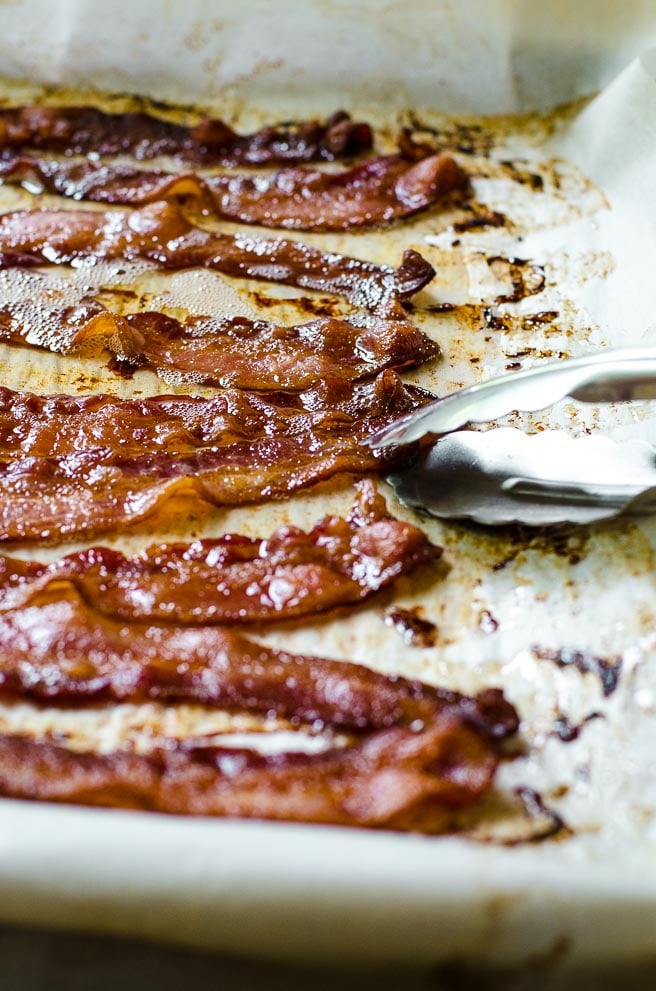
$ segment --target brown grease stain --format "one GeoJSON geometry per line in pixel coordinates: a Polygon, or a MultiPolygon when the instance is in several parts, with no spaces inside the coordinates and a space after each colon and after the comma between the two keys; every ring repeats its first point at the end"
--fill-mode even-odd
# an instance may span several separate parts
{"type": "MultiPolygon", "coordinates": [[[[507,219],[505,215],[498,211],[488,211],[481,207],[481,212],[475,214],[467,219],[453,223],[450,229],[455,233],[463,233],[472,229],[497,228],[502,227],[507,225],[507,219]]],[[[472,209],[472,207],[467,207],[463,206],[463,209],[472,209]]]]}
{"type": "Polygon", "coordinates": [[[421,607],[416,606],[411,608],[395,607],[390,608],[384,615],[385,624],[394,627],[400,634],[406,644],[416,647],[427,648],[435,646],[437,642],[438,629],[435,623],[421,617],[421,607]]]}
{"type": "Polygon", "coordinates": [[[594,711],[577,724],[571,723],[566,715],[561,713],[557,716],[554,722],[554,729],[550,735],[555,736],[565,743],[573,742],[578,739],[583,729],[589,722],[599,718],[605,718],[601,712],[594,711]]]}
{"type": "Polygon", "coordinates": [[[254,303],[262,308],[285,307],[293,307],[302,313],[314,316],[336,316],[341,313],[342,307],[339,300],[333,297],[322,297],[312,298],[303,296],[288,298],[283,298],[271,296],[260,290],[254,290],[249,294],[254,303]]]}
{"type": "Polygon", "coordinates": [[[493,131],[478,123],[457,121],[445,121],[444,125],[439,127],[432,126],[422,121],[418,114],[412,111],[407,114],[410,125],[414,132],[437,140],[431,143],[437,150],[443,151],[448,150],[459,152],[465,155],[479,155],[484,157],[488,156],[494,147],[496,140],[493,131]]]}
{"type": "Polygon", "coordinates": [[[492,567],[495,572],[501,570],[517,558],[521,552],[538,552],[564,558],[573,566],[581,562],[588,552],[590,533],[586,527],[577,527],[566,525],[557,525],[541,528],[537,531],[519,524],[504,528],[506,538],[512,543],[516,545],[516,549],[510,551],[492,567]]]}
{"type": "Polygon", "coordinates": [[[537,844],[546,840],[561,841],[574,834],[556,811],[546,805],[541,796],[531,788],[519,787],[509,794],[494,792],[484,798],[476,810],[463,810],[459,823],[463,835],[474,842],[506,847],[537,844]]]}
{"type": "Polygon", "coordinates": [[[496,297],[496,302],[517,302],[529,296],[539,294],[546,286],[546,275],[544,267],[529,259],[523,259],[512,256],[508,257],[499,255],[487,257],[487,263],[494,274],[501,278],[508,278],[512,287],[509,292],[501,294],[496,297]]]}
{"type": "MultiPolygon", "coordinates": [[[[540,830],[521,842],[533,843],[547,839],[563,839],[573,835],[573,831],[556,811],[545,804],[540,793],[526,785],[515,789],[515,793],[522,803],[530,818],[543,822],[543,826],[540,830]]],[[[512,842],[506,845],[517,845],[512,842]]]]}
{"type": "Polygon", "coordinates": [[[591,673],[597,675],[600,681],[604,697],[611,696],[618,686],[622,668],[623,660],[621,656],[606,658],[600,657],[588,652],[565,647],[557,649],[542,648],[538,646],[532,646],[532,653],[536,659],[549,661],[562,668],[572,666],[582,673],[591,673]]]}
{"type": "Polygon", "coordinates": [[[526,167],[523,160],[519,159],[515,160],[507,159],[499,162],[499,163],[507,177],[520,184],[529,186],[533,191],[542,192],[545,184],[543,176],[526,167]]]}
{"type": "Polygon", "coordinates": [[[497,312],[493,306],[484,306],[481,312],[486,326],[492,329],[508,332],[545,326],[554,322],[559,317],[559,312],[554,310],[539,311],[533,314],[518,315],[497,312]]]}
{"type": "Polygon", "coordinates": [[[485,609],[480,613],[479,626],[480,630],[485,633],[493,633],[497,631],[499,627],[499,623],[490,610],[485,609]]]}
{"type": "Polygon", "coordinates": [[[106,363],[106,366],[110,372],[126,380],[132,380],[137,369],[133,363],[120,359],[113,355],[106,363]]]}
{"type": "Polygon", "coordinates": [[[554,360],[561,360],[571,358],[572,354],[568,351],[560,350],[537,348],[532,348],[524,348],[514,352],[508,352],[506,356],[514,361],[510,362],[517,368],[521,367],[521,361],[514,359],[521,359],[529,357],[554,360]]]}

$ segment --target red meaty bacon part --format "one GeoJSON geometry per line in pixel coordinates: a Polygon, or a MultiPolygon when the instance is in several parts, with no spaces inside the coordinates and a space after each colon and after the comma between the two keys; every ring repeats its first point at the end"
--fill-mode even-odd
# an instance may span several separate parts
{"type": "Polygon", "coordinates": [[[222,121],[207,118],[194,126],[179,125],[141,112],[108,113],[89,107],[58,107],[27,106],[0,110],[0,148],[45,150],[67,154],[130,155],[138,160],[149,159],[162,155],[174,156],[191,162],[229,166],[308,162],[334,159],[358,154],[371,148],[374,139],[369,124],[352,121],[349,115],[340,111],[323,121],[308,121],[295,124],[265,127],[251,135],[239,135],[222,121]]]}
{"type": "Polygon", "coordinates": [[[11,736],[0,737],[0,793],[11,796],[206,815],[252,817],[363,826],[432,830],[444,827],[449,810],[477,801],[490,787],[497,764],[497,742],[517,731],[517,714],[498,691],[488,690],[473,699],[406,679],[387,677],[355,664],[289,654],[267,648],[221,627],[187,628],[120,623],[98,615],[79,601],[62,598],[39,606],[29,606],[0,617],[0,683],[5,694],[59,701],[185,699],[261,713],[274,713],[293,722],[319,721],[328,727],[356,734],[356,742],[318,754],[288,753],[269,755],[194,741],[171,744],[142,757],[125,752],[106,755],[78,754],[52,743],[11,736]]]}
{"type": "Polygon", "coordinates": [[[360,327],[341,319],[321,318],[302,325],[286,327],[247,318],[216,319],[190,316],[183,322],[158,311],[122,315],[112,313],[92,298],[78,306],[63,308],[47,304],[9,304],[0,308],[0,341],[20,346],[33,345],[63,354],[108,352],[126,368],[146,367],[175,385],[181,381],[258,390],[284,389],[294,391],[307,388],[322,378],[356,380],[374,375],[388,367],[401,369],[421,364],[439,353],[438,345],[408,321],[387,320],[372,316],[360,327]]]}
{"type": "Polygon", "coordinates": [[[178,270],[204,266],[231,276],[268,281],[343,295],[355,305],[390,316],[403,317],[401,301],[415,294],[433,278],[434,268],[414,250],[406,250],[401,266],[396,269],[321,250],[303,243],[279,238],[269,239],[243,233],[231,235],[214,232],[190,224],[176,205],[158,202],[130,212],[113,212],[49,210],[20,211],[0,216],[0,267],[59,264],[69,264],[82,260],[117,260],[149,262],[165,270],[178,270]]]}
{"type": "Polygon", "coordinates": [[[36,158],[19,157],[0,162],[0,181],[22,184],[31,191],[43,190],[80,200],[140,206],[159,200],[193,200],[202,212],[214,214],[223,219],[268,227],[315,231],[334,231],[377,226],[427,210],[452,191],[467,186],[467,175],[450,155],[433,154],[418,161],[409,161],[401,155],[383,156],[371,159],[342,173],[329,173],[301,168],[287,169],[267,175],[201,175],[193,173],[175,174],[160,170],[146,170],[104,163],[41,160],[36,158]]]}
{"type": "Polygon", "coordinates": [[[153,546],[131,558],[106,547],[95,547],[70,554],[50,564],[22,560],[0,555],[0,611],[6,612],[27,604],[49,589],[73,589],[98,612],[121,619],[138,620],[144,619],[189,624],[212,623],[244,623],[315,615],[331,608],[359,602],[416,567],[441,557],[441,549],[432,544],[419,528],[389,516],[386,505],[370,480],[361,483],[349,518],[331,516],[320,521],[307,533],[291,525],[279,528],[269,539],[259,540],[233,534],[186,543],[153,546]]]}
{"type": "Polygon", "coordinates": [[[212,397],[170,396],[125,400],[110,396],[37,396],[0,388],[0,540],[62,539],[71,535],[99,533],[140,521],[164,508],[175,497],[190,496],[205,505],[223,506],[280,498],[341,473],[365,474],[395,463],[399,452],[376,453],[363,443],[376,428],[433,398],[422,390],[405,386],[394,372],[386,371],[373,382],[361,385],[327,380],[302,394],[274,393],[263,395],[229,389],[212,397]]]}

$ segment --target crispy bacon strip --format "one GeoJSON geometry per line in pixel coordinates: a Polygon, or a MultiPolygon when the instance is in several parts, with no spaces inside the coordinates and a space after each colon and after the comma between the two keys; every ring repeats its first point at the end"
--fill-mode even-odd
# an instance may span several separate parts
{"type": "Polygon", "coordinates": [[[264,165],[286,162],[295,163],[334,159],[357,154],[372,148],[373,136],[369,124],[352,121],[349,115],[340,111],[323,121],[312,121],[263,128],[251,135],[239,135],[221,120],[205,119],[194,126],[179,125],[144,113],[108,113],[89,107],[58,107],[27,106],[0,110],[0,147],[16,149],[33,149],[73,154],[93,153],[104,156],[129,154],[138,160],[149,159],[162,155],[172,155],[191,162],[222,165],[264,165]]]}
{"type": "Polygon", "coordinates": [[[192,225],[175,204],[157,202],[131,212],[117,211],[112,212],[51,210],[18,211],[0,216],[0,267],[53,264],[69,264],[83,259],[145,261],[167,270],[206,267],[231,276],[268,281],[343,295],[355,305],[390,315],[404,316],[400,301],[415,294],[433,278],[434,268],[414,250],[406,250],[401,267],[396,269],[329,252],[296,241],[263,238],[243,233],[231,235],[214,232],[192,225]]]}
{"type": "Polygon", "coordinates": [[[373,382],[361,385],[326,380],[303,394],[273,393],[265,395],[229,390],[212,397],[161,396],[140,400],[123,400],[110,396],[37,396],[0,388],[0,538],[9,541],[39,539],[60,540],[72,534],[96,534],[145,519],[177,496],[190,496],[213,506],[231,505],[281,497],[343,472],[362,474],[396,463],[400,452],[374,452],[362,442],[378,427],[433,398],[422,390],[405,386],[394,372],[385,371],[373,382]]]}
{"type": "Polygon", "coordinates": [[[52,589],[38,605],[28,605],[0,615],[0,691],[6,696],[62,703],[101,702],[185,701],[263,714],[274,714],[292,722],[321,723],[343,731],[372,732],[395,726],[430,721],[443,706],[457,704],[473,726],[486,728],[492,717],[500,727],[492,733],[503,736],[508,708],[498,706],[498,695],[492,694],[484,711],[469,698],[415,681],[380,674],[360,665],[289,653],[262,645],[227,627],[213,626],[194,627],[152,623],[127,622],[104,616],[70,590],[52,589]]]}
{"type": "Polygon", "coordinates": [[[230,534],[220,538],[151,547],[130,559],[108,547],[96,547],[72,553],[49,564],[22,560],[0,555],[0,612],[22,607],[52,587],[73,589],[101,614],[124,619],[143,619],[191,624],[210,623],[241,623],[313,615],[332,608],[361,601],[419,565],[439,558],[442,552],[419,528],[389,516],[384,498],[378,494],[371,480],[360,483],[349,519],[331,516],[321,520],[307,533],[293,526],[280,527],[267,541],[230,534]]]}
{"type": "Polygon", "coordinates": [[[496,742],[517,731],[517,714],[498,691],[488,690],[473,698],[401,678],[391,678],[353,664],[287,654],[251,642],[239,634],[218,627],[188,628],[123,623],[100,616],[79,600],[61,597],[38,607],[28,606],[0,617],[0,683],[6,695],[58,701],[169,699],[186,699],[255,712],[275,713],[295,722],[319,721],[337,729],[369,734],[362,742],[316,755],[289,753],[272,756],[187,742],[161,749],[144,757],[123,753],[100,757],[18,737],[0,737],[0,793],[14,796],[210,815],[248,816],[299,821],[422,828],[443,820],[434,807],[471,804],[489,788],[497,763],[496,742]]]}
{"type": "Polygon", "coordinates": [[[52,161],[26,157],[16,157],[0,162],[0,181],[19,184],[32,191],[47,191],[80,200],[139,206],[158,200],[193,200],[204,213],[213,213],[224,219],[268,227],[314,231],[334,231],[362,227],[375,227],[428,209],[455,189],[464,188],[468,182],[466,174],[450,155],[433,154],[417,162],[396,154],[374,158],[341,173],[330,173],[301,168],[287,169],[268,175],[220,175],[204,176],[193,173],[174,173],[92,162],[52,161]]]}
{"type": "Polygon", "coordinates": [[[455,810],[479,801],[491,786],[498,761],[494,744],[464,723],[457,706],[440,713],[419,733],[403,726],[381,731],[352,746],[312,755],[289,753],[265,756],[239,749],[184,744],[160,749],[143,756],[123,751],[109,754],[77,753],[51,742],[40,742],[17,736],[0,736],[0,794],[11,797],[195,815],[249,818],[438,833],[455,826],[455,810]]]}
{"type": "Polygon", "coordinates": [[[110,312],[91,297],[77,306],[64,308],[47,304],[17,302],[0,307],[0,341],[21,346],[30,345],[65,354],[109,351],[123,368],[147,367],[174,385],[182,381],[259,390],[303,390],[324,377],[356,381],[392,367],[398,370],[418,365],[440,353],[437,344],[409,322],[371,317],[362,328],[340,319],[324,318],[290,327],[239,317],[224,320],[190,316],[183,322],[157,311],[121,315],[110,312]]]}

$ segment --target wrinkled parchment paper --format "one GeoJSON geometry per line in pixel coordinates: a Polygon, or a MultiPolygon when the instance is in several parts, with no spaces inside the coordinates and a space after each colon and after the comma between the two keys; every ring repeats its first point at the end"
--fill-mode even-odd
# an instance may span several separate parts
{"type": "MultiPolygon", "coordinates": [[[[466,956],[517,963],[530,959],[636,959],[656,954],[656,760],[656,582],[653,565],[656,522],[610,525],[572,538],[560,550],[528,543],[502,568],[496,538],[468,528],[427,524],[436,540],[445,543],[452,570],[445,584],[427,591],[405,586],[398,600],[423,603],[441,631],[435,651],[414,651],[382,624],[379,605],[348,619],[270,634],[269,641],[369,663],[474,690],[482,684],[502,684],[526,719],[529,754],[501,770],[501,787],[529,786],[541,792],[572,830],[566,839],[510,848],[495,844],[249,823],[200,821],[9,802],[0,803],[0,915],[5,921],[120,932],[211,947],[222,951],[326,960],[402,961],[425,965],[466,956]],[[622,664],[618,688],[605,697],[598,677],[536,658],[535,644],[545,651],[565,646],[622,664]],[[599,711],[567,745],[553,734],[554,719],[577,724],[599,711]]],[[[404,108],[460,114],[498,114],[547,108],[602,89],[592,100],[547,121],[502,127],[509,155],[535,168],[549,159],[549,187],[541,200],[504,179],[502,167],[474,178],[476,199],[515,218],[514,228],[468,232],[459,243],[438,215],[404,225],[394,236],[395,254],[409,242],[440,264],[433,299],[480,303],[490,291],[480,260],[493,252],[530,259],[546,269],[544,293],[499,309],[513,318],[509,335],[488,339],[457,316],[430,324],[446,354],[429,384],[443,392],[502,371],[515,352],[524,366],[548,354],[579,354],[607,345],[656,343],[652,298],[656,252],[656,50],[640,55],[656,38],[656,16],[652,4],[542,3],[518,0],[389,3],[339,0],[155,3],[28,0],[0,5],[0,75],[20,82],[27,96],[33,83],[104,89],[202,105],[248,123],[254,105],[265,116],[321,113],[342,104],[385,120],[404,108]],[[554,309],[561,315],[548,332],[521,323],[523,315],[554,309]]],[[[564,404],[526,422],[656,441],[655,421],[647,408],[591,411],[564,404]]],[[[16,387],[66,381],[65,361],[5,351],[5,382],[16,387]]],[[[350,493],[296,500],[288,511],[299,525],[349,504],[350,493]]],[[[224,515],[220,528],[260,532],[264,520],[281,521],[283,509],[272,507],[268,516],[249,508],[224,515]]],[[[359,236],[358,253],[373,257],[385,250],[375,234],[359,236]]]]}

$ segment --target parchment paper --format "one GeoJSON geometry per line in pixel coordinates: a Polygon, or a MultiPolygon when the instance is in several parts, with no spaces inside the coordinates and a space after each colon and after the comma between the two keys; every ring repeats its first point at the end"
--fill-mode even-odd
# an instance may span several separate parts
{"type": "Polygon", "coordinates": [[[318,112],[332,110],[337,103],[374,103],[386,108],[427,106],[451,113],[505,113],[548,108],[602,88],[638,54],[656,42],[656,25],[651,0],[625,0],[621,4],[599,0],[551,0],[538,4],[531,0],[343,0],[212,2],[205,0],[114,0],[110,3],[78,0],[4,0],[1,12],[0,60],[7,77],[82,88],[89,86],[186,103],[232,99],[277,104],[290,110],[295,103],[305,107],[309,95],[318,112]]]}

